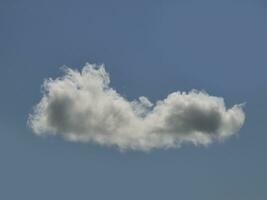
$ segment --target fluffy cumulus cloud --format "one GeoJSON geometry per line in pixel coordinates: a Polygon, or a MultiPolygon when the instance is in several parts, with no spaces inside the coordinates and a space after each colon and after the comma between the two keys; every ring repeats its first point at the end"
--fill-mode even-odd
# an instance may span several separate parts
{"type": "Polygon", "coordinates": [[[242,105],[235,105],[228,109],[225,106],[223,98],[209,95],[206,92],[194,90],[190,92],[174,92],[168,95],[165,99],[158,101],[154,104],[147,98],[143,96],[133,101],[129,101],[115,90],[109,86],[110,78],[104,67],[90,64],[86,64],[81,71],[82,72],[68,68],[64,68],[64,75],[56,79],[48,79],[44,81],[43,88],[43,96],[39,103],[34,107],[34,111],[29,117],[28,123],[35,133],[39,135],[47,134],[60,135],[66,139],[71,141],[92,142],[103,145],[110,146],[115,146],[122,150],[132,149],[145,151],[156,148],[169,148],[178,147],[185,143],[192,143],[196,145],[206,145],[217,140],[223,140],[237,133],[243,124],[245,119],[245,115],[242,109],[242,105]]]}

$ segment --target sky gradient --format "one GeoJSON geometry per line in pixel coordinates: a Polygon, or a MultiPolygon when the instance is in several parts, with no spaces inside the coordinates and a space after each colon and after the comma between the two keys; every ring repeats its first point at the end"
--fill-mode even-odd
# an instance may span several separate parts
{"type": "Polygon", "coordinates": [[[83,0],[73,1],[9,1],[1,0],[0,5],[0,91],[0,199],[97,199],[167,199],[230,200],[266,200],[267,196],[267,133],[265,128],[267,107],[266,103],[267,93],[266,87],[267,79],[267,4],[263,1],[207,1],[87,1],[83,0]],[[217,142],[207,147],[187,145],[180,149],[162,150],[155,150],[149,153],[139,152],[130,152],[122,153],[113,148],[102,147],[96,144],[70,143],[58,137],[37,137],[27,125],[28,114],[32,112],[32,108],[42,97],[41,88],[44,78],[55,78],[62,75],[60,67],[64,65],[80,70],[86,62],[104,64],[111,77],[111,86],[130,100],[146,95],[152,102],[165,98],[169,93],[176,91],[204,90],[213,95],[224,97],[227,108],[245,101],[246,120],[238,135],[223,142],[217,142]]]}

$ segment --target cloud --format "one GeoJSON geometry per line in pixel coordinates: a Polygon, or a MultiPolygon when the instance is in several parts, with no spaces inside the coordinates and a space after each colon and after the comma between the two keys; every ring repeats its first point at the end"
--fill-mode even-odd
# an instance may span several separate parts
{"type": "Polygon", "coordinates": [[[99,66],[92,64],[86,64],[83,68],[81,72],[68,68],[64,68],[64,75],[54,80],[50,79],[45,80],[43,86],[43,96],[41,100],[34,108],[33,113],[29,115],[28,124],[36,134],[41,135],[45,134],[60,135],[69,141],[94,142],[102,145],[111,146],[115,146],[122,150],[141,150],[145,151],[156,148],[173,148],[178,147],[185,143],[192,143],[196,145],[208,145],[214,141],[223,140],[237,133],[244,123],[245,115],[242,109],[242,104],[226,109],[223,98],[212,96],[202,91],[193,90],[189,92],[174,92],[168,95],[164,100],[158,101],[154,104],[145,97],[139,97],[137,100],[129,101],[109,86],[110,78],[103,65],[99,66]]]}

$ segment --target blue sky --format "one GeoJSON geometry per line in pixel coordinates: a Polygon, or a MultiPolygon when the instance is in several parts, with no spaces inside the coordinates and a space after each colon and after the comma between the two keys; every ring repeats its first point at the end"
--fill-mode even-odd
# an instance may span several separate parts
{"type": "Polygon", "coordinates": [[[267,168],[265,114],[267,110],[266,102],[267,92],[266,88],[267,78],[267,4],[263,1],[116,1],[4,1],[0,1],[0,88],[1,92],[0,107],[0,199],[7,199],[107,199],[185,199],[248,200],[252,199],[263,200],[267,199],[267,168]],[[42,96],[40,89],[44,79],[50,77],[55,78],[63,74],[59,68],[64,65],[74,68],[81,69],[86,62],[104,64],[111,77],[111,86],[124,96],[131,100],[141,96],[147,96],[153,102],[164,98],[170,93],[178,90],[187,91],[193,89],[206,90],[209,94],[223,97],[228,107],[245,101],[246,120],[238,135],[234,136],[222,143],[216,142],[207,147],[186,145],[179,149],[155,150],[149,153],[139,152],[131,152],[122,153],[113,148],[103,147],[92,143],[86,144],[68,142],[58,137],[37,137],[26,124],[29,113],[42,96]]]}

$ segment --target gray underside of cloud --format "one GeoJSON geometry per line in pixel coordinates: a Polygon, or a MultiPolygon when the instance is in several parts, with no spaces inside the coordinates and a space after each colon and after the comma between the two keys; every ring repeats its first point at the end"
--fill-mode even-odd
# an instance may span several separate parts
{"type": "Polygon", "coordinates": [[[110,81],[109,76],[103,65],[99,66],[86,63],[81,72],[68,68],[64,68],[64,76],[56,79],[48,79],[44,81],[43,88],[43,96],[41,100],[34,108],[33,113],[29,115],[28,123],[35,133],[39,135],[47,134],[60,135],[66,139],[71,141],[94,142],[103,145],[119,147],[122,150],[132,149],[133,150],[142,150],[146,151],[155,148],[169,148],[178,147],[185,143],[189,143],[206,145],[218,140],[223,140],[237,133],[243,124],[245,119],[245,115],[242,109],[242,105],[235,105],[231,108],[227,109],[224,103],[224,99],[220,97],[211,96],[205,92],[194,90],[190,92],[174,92],[168,95],[164,100],[158,101],[154,104],[145,97],[140,97],[136,100],[130,102],[109,86],[110,81]]]}

